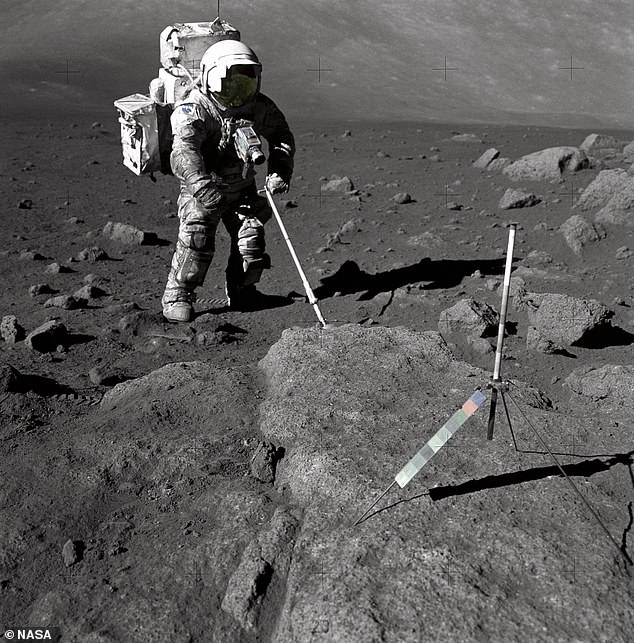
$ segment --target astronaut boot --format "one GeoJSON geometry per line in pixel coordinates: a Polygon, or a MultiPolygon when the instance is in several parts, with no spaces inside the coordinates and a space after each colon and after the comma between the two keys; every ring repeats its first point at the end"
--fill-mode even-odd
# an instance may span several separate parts
{"type": "Polygon", "coordinates": [[[168,321],[175,322],[188,322],[192,320],[194,316],[193,302],[195,301],[195,293],[183,287],[167,287],[162,298],[162,307],[163,315],[168,321]]]}

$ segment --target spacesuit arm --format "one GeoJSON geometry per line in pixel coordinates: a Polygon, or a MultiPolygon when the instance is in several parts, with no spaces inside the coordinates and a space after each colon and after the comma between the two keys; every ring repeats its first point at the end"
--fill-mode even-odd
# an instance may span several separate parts
{"type": "Polygon", "coordinates": [[[282,112],[271,99],[261,96],[264,100],[265,110],[262,134],[266,139],[269,145],[268,174],[278,174],[286,183],[290,183],[294,165],[295,145],[294,137],[282,112]]]}
{"type": "Polygon", "coordinates": [[[171,168],[175,176],[186,183],[193,195],[204,188],[209,188],[211,184],[215,183],[216,176],[206,171],[202,153],[202,146],[206,138],[205,119],[202,108],[194,103],[185,103],[176,107],[171,117],[171,122],[173,137],[172,151],[170,157],[171,168]]]}

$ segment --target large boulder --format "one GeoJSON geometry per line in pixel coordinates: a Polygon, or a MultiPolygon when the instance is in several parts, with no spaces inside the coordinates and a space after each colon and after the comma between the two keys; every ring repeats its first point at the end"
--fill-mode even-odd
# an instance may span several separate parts
{"type": "Polygon", "coordinates": [[[602,170],[588,186],[584,190],[580,196],[575,206],[585,211],[605,206],[612,198],[616,194],[626,187],[629,183],[634,184],[634,177],[628,175],[626,171],[620,168],[612,169],[602,170]]]}
{"type": "Polygon", "coordinates": [[[574,399],[584,402],[591,402],[599,405],[602,410],[608,412],[627,411],[630,416],[634,415],[634,365],[615,365],[609,364],[599,367],[584,367],[573,371],[566,379],[564,384],[572,391],[574,399]]]}
{"type": "Polygon", "coordinates": [[[584,152],[575,147],[561,146],[541,150],[522,157],[503,169],[503,173],[513,180],[539,180],[560,178],[564,172],[574,172],[588,167],[589,161],[584,152]]]}
{"type": "Polygon", "coordinates": [[[613,314],[608,308],[596,300],[575,298],[567,295],[552,293],[531,293],[524,296],[524,301],[529,300],[528,313],[529,326],[527,336],[527,347],[542,352],[549,353],[558,351],[583,342],[593,332],[608,324],[613,314]]]}
{"type": "Polygon", "coordinates": [[[481,337],[492,336],[496,331],[499,318],[498,313],[488,304],[469,298],[464,298],[448,309],[441,311],[438,326],[440,332],[443,336],[460,335],[468,335],[474,337],[481,337]]]}
{"type": "MultiPolygon", "coordinates": [[[[331,330],[287,330],[260,363],[267,380],[266,400],[260,405],[261,429],[267,439],[283,443],[287,451],[278,468],[276,487],[304,508],[280,604],[276,630],[271,640],[277,643],[318,640],[331,642],[508,641],[524,640],[527,632],[565,632],[566,638],[584,640],[606,637],[624,640],[633,618],[624,623],[605,615],[628,613],[631,594],[625,574],[597,573],[592,584],[571,583],[572,553],[566,544],[580,541],[565,525],[582,510],[564,500],[569,491],[549,467],[528,467],[509,458],[508,440],[496,440],[483,446],[486,416],[481,407],[402,491],[396,484],[359,525],[353,523],[387,489],[397,473],[489,374],[450,357],[434,332],[417,333],[401,328],[362,328],[350,325],[331,330]],[[500,620],[488,607],[494,595],[505,602],[507,618],[500,620]],[[570,601],[592,617],[580,622],[577,611],[560,610],[558,605],[570,601]],[[548,578],[548,593],[559,598],[555,603],[544,599],[544,577],[548,578]],[[517,483],[495,490],[510,474],[517,483]],[[509,578],[521,578],[516,590],[508,591],[509,578]],[[617,579],[624,595],[607,590],[617,579]],[[558,506],[556,520],[547,513],[550,506],[558,506]],[[464,609],[447,609],[450,604],[464,609]]],[[[595,445],[594,425],[586,419],[530,408],[531,421],[557,426],[557,440],[550,439],[552,448],[561,451],[573,435],[595,445]]],[[[585,534],[577,567],[612,569],[611,543],[585,534]]],[[[266,569],[257,551],[248,550],[239,565],[252,578],[266,578],[266,569]]],[[[233,614],[249,627],[246,603],[232,600],[233,614]]],[[[609,511],[612,528],[616,529],[623,512],[609,511]]],[[[624,507],[628,492],[626,487],[617,494],[624,507]]],[[[257,606],[257,591],[246,592],[257,606]]]]}
{"type": "Polygon", "coordinates": [[[563,235],[566,242],[576,255],[580,255],[583,247],[589,243],[598,241],[605,238],[606,234],[605,230],[600,223],[592,224],[588,223],[581,215],[573,215],[560,226],[560,231],[563,235]]]}
{"type": "Polygon", "coordinates": [[[623,145],[619,140],[612,136],[593,133],[586,137],[579,147],[579,149],[590,155],[596,154],[606,150],[615,150],[620,149],[623,145]]]}
{"type": "Polygon", "coordinates": [[[623,185],[597,213],[595,217],[596,222],[605,224],[634,226],[634,180],[631,176],[629,181],[623,185]]]}

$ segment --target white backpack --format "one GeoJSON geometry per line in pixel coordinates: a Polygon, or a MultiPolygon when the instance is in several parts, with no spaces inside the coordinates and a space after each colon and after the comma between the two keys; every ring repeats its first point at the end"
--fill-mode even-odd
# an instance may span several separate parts
{"type": "Polygon", "coordinates": [[[227,39],[240,40],[240,31],[218,17],[213,22],[177,23],[167,27],[160,33],[160,56],[161,66],[158,77],[151,81],[148,95],[136,93],[114,101],[119,117],[124,165],[137,175],[148,175],[154,180],[153,172],[172,174],[169,161],[173,139],[171,130],[170,119],[173,107],[195,83],[201,58],[206,50],[218,41],[227,39]]]}

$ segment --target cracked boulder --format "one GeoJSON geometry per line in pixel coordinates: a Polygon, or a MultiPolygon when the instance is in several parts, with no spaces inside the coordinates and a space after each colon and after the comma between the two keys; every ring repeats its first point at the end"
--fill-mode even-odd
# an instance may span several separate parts
{"type": "Polygon", "coordinates": [[[535,180],[558,179],[566,172],[575,172],[588,167],[589,161],[584,152],[575,147],[567,146],[561,146],[544,149],[524,156],[502,169],[504,174],[513,180],[535,180]]]}
{"type": "Polygon", "coordinates": [[[524,301],[528,307],[528,317],[529,325],[527,335],[527,348],[546,353],[551,353],[563,350],[567,347],[582,344],[598,331],[608,326],[613,313],[604,305],[596,300],[575,298],[567,295],[551,293],[531,293],[524,296],[524,301]]]}

